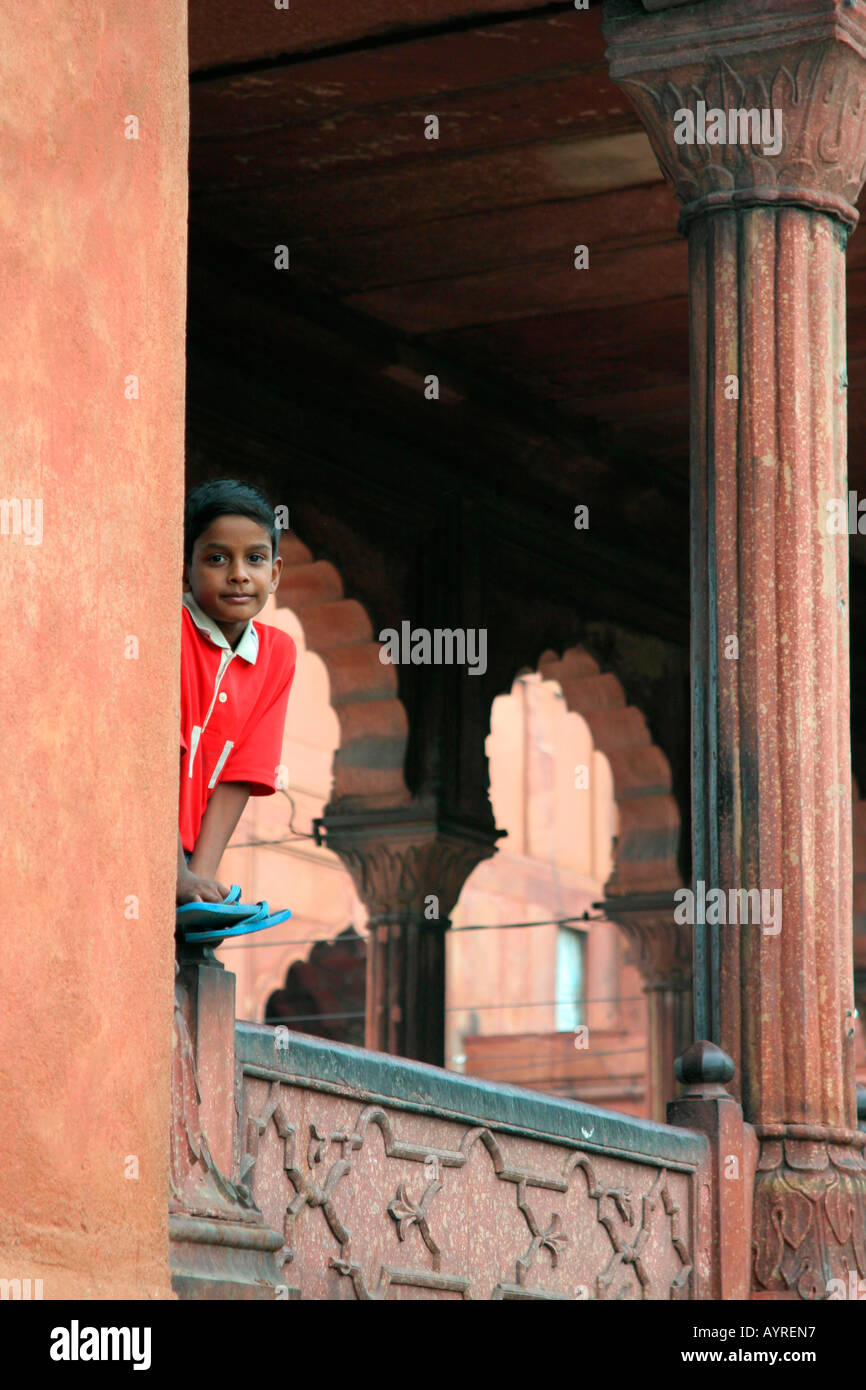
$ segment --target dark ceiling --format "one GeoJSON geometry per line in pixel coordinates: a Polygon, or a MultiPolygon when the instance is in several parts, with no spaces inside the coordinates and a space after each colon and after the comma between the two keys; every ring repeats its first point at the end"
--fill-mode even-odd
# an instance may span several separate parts
{"type": "MultiPolygon", "coordinates": [[[[498,0],[291,0],[291,9],[278,10],[267,0],[190,0],[191,131],[190,160],[191,264],[221,254],[260,305],[263,335],[274,289],[274,246],[290,247],[293,312],[327,330],[373,356],[380,384],[417,402],[426,371],[436,371],[452,421],[467,419],[466,402],[492,416],[535,422],[533,448],[513,456],[575,489],[577,479],[618,513],[619,536],[681,575],[669,599],[687,624],[688,382],[687,246],[676,230],[677,208],[630,104],[607,76],[599,4],[578,12],[571,0],[545,4],[498,0]],[[589,269],[574,268],[574,247],[589,247],[589,269]],[[667,555],[651,531],[667,517],[667,555]],[[439,120],[439,140],[425,139],[425,118],[439,120]]],[[[849,250],[849,484],[866,495],[866,233],[854,233],[849,250]]],[[[865,571],[856,566],[852,609],[856,634],[865,571]]],[[[864,536],[853,541],[854,558],[866,559],[864,536]]],[[[296,351],[306,335],[286,323],[296,351]]]]}
{"type": "Polygon", "coordinates": [[[499,3],[489,16],[452,0],[365,5],[293,1],[292,11],[238,4],[191,4],[191,215],[194,229],[212,229],[273,265],[276,228],[291,251],[293,278],[382,324],[432,358],[452,365],[455,389],[478,376],[552,405],[570,419],[595,425],[614,454],[638,447],[646,460],[682,473],[687,464],[687,249],[676,233],[676,208],[630,105],[607,77],[599,9],[578,13],[571,4],[532,6],[499,3]],[[589,270],[574,269],[574,246],[589,247],[589,270]],[[439,119],[439,140],[425,139],[425,116],[439,119]],[[402,17],[399,31],[384,24],[397,10],[402,17]]]}
{"type": "MultiPolygon", "coordinates": [[[[658,471],[686,477],[688,450],[687,265],[685,242],[676,233],[676,209],[631,106],[606,73],[600,6],[577,12],[572,3],[531,4],[498,0],[491,6],[448,0],[293,0],[289,10],[231,0],[192,0],[190,5],[191,121],[191,217],[194,230],[213,231],[272,265],[277,230],[291,250],[292,276],[453,367],[455,389],[479,376],[544,402],[585,427],[594,445],[619,462],[633,451],[658,471]],[[575,270],[572,252],[578,243],[589,246],[589,270],[575,270]],[[426,116],[439,117],[439,140],[425,139],[426,116]]],[[[849,253],[851,485],[866,488],[863,445],[866,432],[866,236],[853,237],[849,253]]]]}

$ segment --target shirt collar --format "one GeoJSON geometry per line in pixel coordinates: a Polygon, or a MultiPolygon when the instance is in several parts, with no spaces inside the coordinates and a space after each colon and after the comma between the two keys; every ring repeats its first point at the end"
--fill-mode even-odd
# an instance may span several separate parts
{"type": "MultiPolygon", "coordinates": [[[[213,620],[203,612],[190,593],[184,593],[182,597],[183,604],[188,610],[193,621],[198,629],[206,634],[215,645],[225,650],[232,651],[231,647],[221,630],[213,620]]],[[[251,665],[256,663],[259,647],[258,634],[251,618],[232,654],[241,657],[251,665]]]]}

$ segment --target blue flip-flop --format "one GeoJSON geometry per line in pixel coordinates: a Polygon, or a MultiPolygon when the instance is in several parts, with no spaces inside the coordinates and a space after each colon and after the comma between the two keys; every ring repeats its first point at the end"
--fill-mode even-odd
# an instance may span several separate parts
{"type": "Polygon", "coordinates": [[[249,908],[247,918],[236,925],[221,926],[214,923],[208,930],[185,932],[184,939],[189,942],[200,943],[212,943],[227,938],[249,934],[267,929],[283,922],[291,917],[291,910],[282,910],[269,915],[269,907],[267,902],[261,902],[254,907],[249,908]]]}
{"type": "Polygon", "coordinates": [[[240,903],[241,887],[234,884],[222,903],[200,902],[187,903],[176,908],[176,924],[186,930],[191,927],[213,928],[217,923],[233,926],[260,914],[258,907],[240,903]]]}

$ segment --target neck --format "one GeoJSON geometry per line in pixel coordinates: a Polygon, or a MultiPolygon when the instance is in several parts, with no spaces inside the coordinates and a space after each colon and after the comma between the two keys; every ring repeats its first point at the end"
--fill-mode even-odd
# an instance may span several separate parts
{"type": "Polygon", "coordinates": [[[247,626],[247,620],[239,623],[218,623],[216,624],[229,644],[233,651],[236,648],[247,626]]]}

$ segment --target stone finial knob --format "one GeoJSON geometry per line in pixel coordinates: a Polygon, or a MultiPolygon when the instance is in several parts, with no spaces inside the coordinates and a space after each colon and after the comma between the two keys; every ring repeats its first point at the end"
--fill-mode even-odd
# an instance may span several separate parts
{"type": "Polygon", "coordinates": [[[735,1069],[733,1061],[725,1052],[712,1042],[704,1040],[695,1042],[675,1061],[674,1068],[676,1078],[681,1083],[689,1086],[715,1084],[725,1085],[733,1079],[735,1069]]]}

